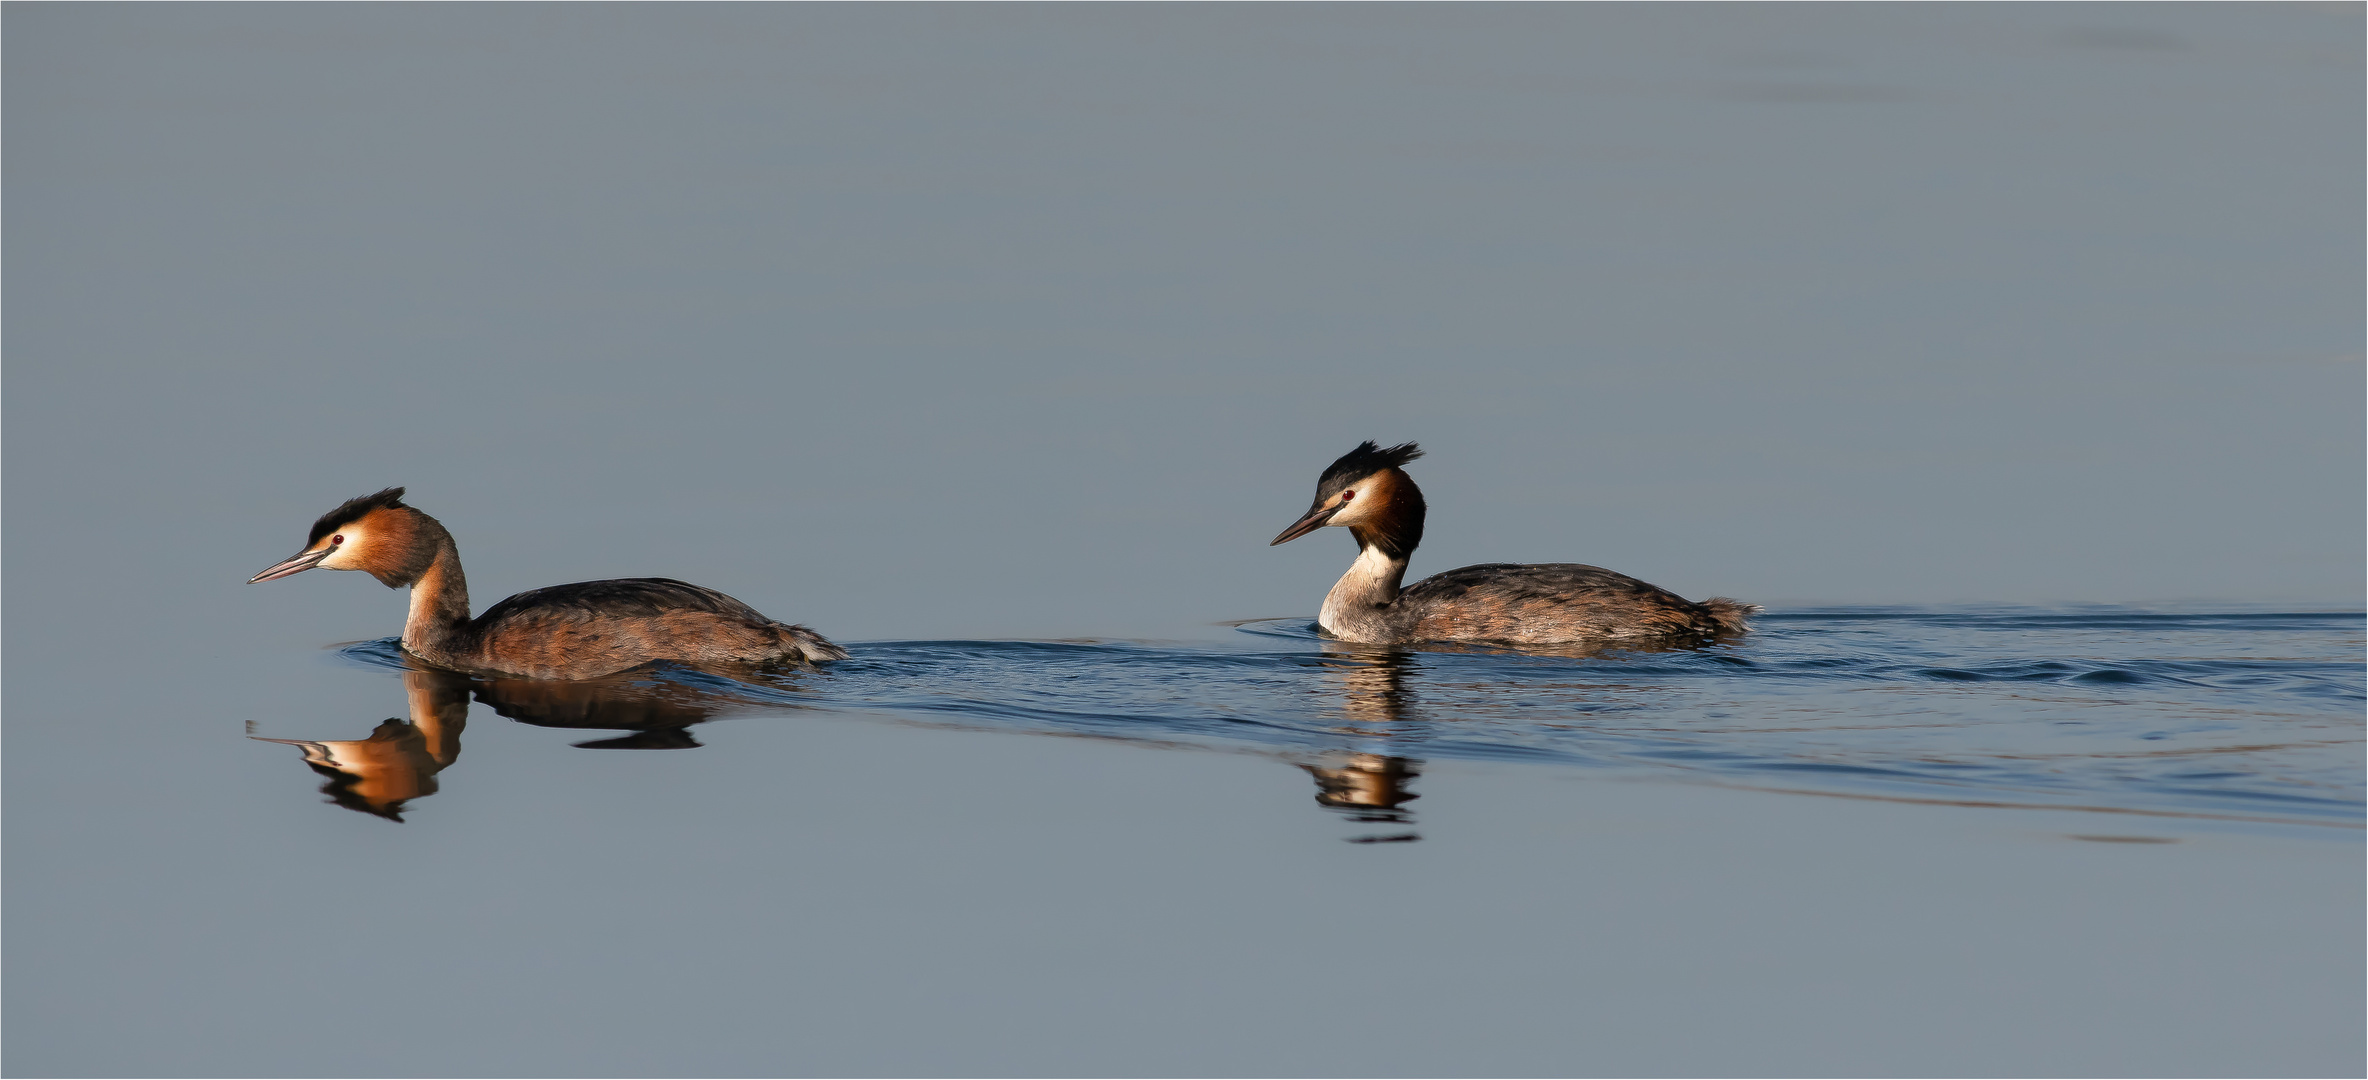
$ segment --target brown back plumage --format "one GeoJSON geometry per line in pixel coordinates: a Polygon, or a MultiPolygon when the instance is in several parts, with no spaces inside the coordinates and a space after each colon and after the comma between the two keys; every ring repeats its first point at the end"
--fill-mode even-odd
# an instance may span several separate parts
{"type": "Polygon", "coordinates": [[[1646,582],[1599,567],[1582,564],[1482,564],[1443,572],[1407,588],[1398,599],[1410,632],[1423,639],[1478,640],[1545,643],[1598,639],[1690,638],[1728,636],[1746,630],[1745,617],[1758,608],[1723,599],[1697,604],[1646,582]]]}
{"type": "Polygon", "coordinates": [[[541,678],[586,679],[660,659],[698,666],[846,659],[846,652],[806,627],[775,622],[729,595],[673,579],[641,578],[582,582],[523,592],[494,605],[455,635],[454,652],[478,667],[541,678]]]}
{"type": "Polygon", "coordinates": [[[471,619],[465,578],[452,536],[436,519],[402,502],[404,488],[392,487],[344,503],[315,521],[305,551],[255,576],[254,581],[276,580],[315,567],[366,571],[391,587],[412,586],[413,601],[401,640],[411,654],[446,669],[556,679],[585,679],[663,660],[692,665],[794,663],[846,658],[846,652],[806,627],[776,622],[726,594],[669,578],[619,579],[550,587],[514,595],[471,619]]]}

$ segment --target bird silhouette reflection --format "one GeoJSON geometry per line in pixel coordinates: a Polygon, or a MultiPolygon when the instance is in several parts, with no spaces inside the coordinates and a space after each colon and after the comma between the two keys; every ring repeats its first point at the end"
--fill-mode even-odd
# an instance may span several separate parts
{"type": "MultiPolygon", "coordinates": [[[[1414,825],[1414,815],[1405,805],[1418,797],[1408,786],[1421,775],[1422,759],[1397,752],[1421,745],[1435,725],[1453,720],[1421,707],[1415,686],[1420,654],[1477,653],[1587,660],[1613,654],[1688,651],[1728,643],[1729,638],[1681,641],[1508,646],[1494,643],[1425,643],[1419,653],[1394,647],[1324,640],[1321,664],[1338,692],[1342,723],[1336,730],[1356,745],[1299,765],[1317,781],[1317,803],[1363,825],[1414,825]]],[[[1418,841],[1419,833],[1407,831],[1351,837],[1356,844],[1418,841]]],[[[1563,690],[1618,689],[1614,684],[1560,683],[1563,690]]],[[[1521,693],[1534,684],[1504,685],[1506,693],[1521,693]]]]}
{"type": "Polygon", "coordinates": [[[261,741],[298,747],[307,766],[327,779],[321,790],[336,805],[399,822],[409,800],[434,794],[438,789],[437,774],[457,759],[469,704],[468,678],[439,671],[419,670],[404,672],[410,719],[390,718],[380,723],[367,738],[356,740],[308,740],[257,738],[261,741]]]}
{"type": "MultiPolygon", "coordinates": [[[[383,720],[365,739],[335,740],[256,738],[260,741],[299,747],[306,765],[327,779],[321,790],[335,805],[399,822],[409,801],[437,793],[439,774],[455,762],[472,699],[508,719],[541,727],[625,732],[617,736],[571,744],[584,749],[688,749],[702,746],[689,729],[726,712],[763,707],[764,703],[696,682],[700,674],[660,665],[591,680],[568,682],[499,677],[485,678],[418,666],[403,672],[410,716],[383,720]]],[[[756,670],[732,673],[733,677],[788,690],[795,675],[756,670]]]]}
{"type": "MultiPolygon", "coordinates": [[[[1412,702],[1405,685],[1411,655],[1403,651],[1327,641],[1325,667],[1341,691],[1342,733],[1403,743],[1410,735],[1402,729],[1413,717],[1412,702]]],[[[1420,776],[1420,760],[1392,754],[1345,751],[1300,764],[1317,782],[1316,803],[1363,825],[1413,825],[1414,819],[1406,804],[1420,797],[1408,789],[1410,782],[1420,776]]],[[[1351,837],[1357,843],[1411,842],[1419,839],[1419,833],[1402,832],[1351,837]]]]}

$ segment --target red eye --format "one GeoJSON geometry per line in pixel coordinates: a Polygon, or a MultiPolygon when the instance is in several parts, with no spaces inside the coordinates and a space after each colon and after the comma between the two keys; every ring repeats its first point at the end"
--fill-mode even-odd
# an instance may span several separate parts
{"type": "Polygon", "coordinates": [[[1352,490],[1341,492],[1340,501],[1344,504],[1354,499],[1356,493],[1352,490]]]}
{"type": "Polygon", "coordinates": [[[342,544],[344,538],[341,533],[333,536],[331,542],[333,545],[342,544]]]}

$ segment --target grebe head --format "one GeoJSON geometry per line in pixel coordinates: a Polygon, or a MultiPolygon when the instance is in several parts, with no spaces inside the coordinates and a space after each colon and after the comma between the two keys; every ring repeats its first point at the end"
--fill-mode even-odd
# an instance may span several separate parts
{"type": "Polygon", "coordinates": [[[1325,526],[1359,526],[1360,541],[1368,531],[1381,534],[1402,534],[1411,529],[1412,536],[1403,546],[1409,551],[1420,536],[1424,506],[1419,490],[1399,467],[1424,455],[1416,443],[1407,443],[1383,449],[1369,439],[1333,463],[1320,477],[1316,497],[1305,515],[1271,542],[1270,546],[1290,541],[1325,526]]]}
{"type": "Polygon", "coordinates": [[[431,533],[441,528],[431,518],[400,502],[405,488],[395,487],[348,501],[318,519],[312,528],[305,548],[299,554],[265,569],[250,579],[249,584],[290,576],[316,567],[339,570],[365,570],[391,588],[412,584],[427,568],[436,553],[431,533]]]}

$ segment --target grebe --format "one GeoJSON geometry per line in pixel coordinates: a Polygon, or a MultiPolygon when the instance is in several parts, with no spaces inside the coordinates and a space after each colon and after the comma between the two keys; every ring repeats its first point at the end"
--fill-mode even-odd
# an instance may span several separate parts
{"type": "Polygon", "coordinates": [[[1271,542],[1275,546],[1329,525],[1348,527],[1360,548],[1357,559],[1326,597],[1317,622],[1330,635],[1353,642],[1482,641],[1539,644],[1620,640],[1637,642],[1711,638],[1741,633],[1758,607],[1718,596],[1698,604],[1641,581],[1594,566],[1578,564],[1484,564],[1447,571],[1400,589],[1410,556],[1422,537],[1427,506],[1418,488],[1401,467],[1424,453],[1412,442],[1384,449],[1367,440],[1323,472],[1310,511],[1271,542]]]}
{"type": "Polygon", "coordinates": [[[413,587],[401,645],[418,658],[447,669],[554,679],[588,679],[663,659],[694,665],[838,660],[849,654],[806,627],[777,623],[721,592],[666,578],[612,579],[554,586],[510,596],[473,619],[456,546],[448,531],[433,518],[401,502],[404,488],[395,487],[349,501],[317,519],[304,551],[253,576],[249,584],[286,577],[315,567],[367,571],[390,588],[413,587]]]}

